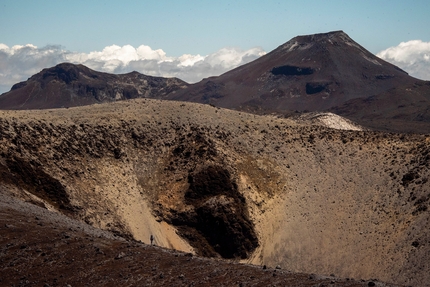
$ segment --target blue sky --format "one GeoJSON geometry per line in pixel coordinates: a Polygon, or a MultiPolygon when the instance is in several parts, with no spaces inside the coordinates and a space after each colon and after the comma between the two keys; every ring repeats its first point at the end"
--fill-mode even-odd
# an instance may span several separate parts
{"type": "MultiPolygon", "coordinates": [[[[0,42],[5,53],[12,53],[10,49],[16,45],[30,44],[38,49],[29,54],[45,53],[48,47],[82,56],[69,58],[62,56],[56,60],[71,59],[75,62],[92,52],[100,52],[107,47],[132,47],[137,48],[142,45],[150,47],[152,51],[161,50],[170,61],[185,54],[207,56],[226,50],[237,65],[244,62],[232,58],[247,55],[248,60],[261,55],[261,51],[268,52],[297,35],[311,34],[339,30],[345,31],[349,36],[374,54],[389,48],[411,40],[419,40],[425,43],[430,42],[430,3],[426,1],[369,1],[365,0],[355,1],[287,1],[277,0],[253,1],[227,1],[221,0],[213,1],[199,0],[169,1],[165,0],[151,1],[117,1],[109,0],[99,1],[5,0],[0,0],[0,42]]],[[[7,79],[0,75],[0,89],[19,77],[26,77],[24,72],[19,76],[17,71],[16,77],[7,79]]],[[[121,69],[109,69],[104,66],[96,65],[92,67],[111,72],[127,72],[123,65],[121,69]]],[[[0,66],[0,74],[14,73],[7,63],[0,66]]],[[[199,74],[192,77],[188,73],[189,81],[196,81],[199,77],[208,75],[199,70],[199,74]]],[[[39,70],[44,63],[48,65],[52,62],[46,59],[36,66],[39,70]]],[[[141,72],[152,72],[142,66],[134,65],[142,68],[141,72]]],[[[8,62],[14,63],[18,59],[7,58],[8,62]]],[[[208,73],[220,73],[219,68],[208,73]]],[[[169,76],[169,73],[159,72],[159,74],[169,76]]],[[[202,58],[193,58],[193,63],[202,58]]],[[[87,57],[85,63],[91,65],[87,57]]],[[[35,69],[27,69],[28,74],[35,69]]]]}
{"type": "Polygon", "coordinates": [[[244,49],[259,46],[269,51],[284,43],[294,36],[339,30],[343,30],[355,40],[374,53],[404,41],[419,39],[430,42],[430,3],[426,1],[365,1],[284,1],[278,0],[250,1],[204,1],[179,1],[128,1],[108,0],[100,1],[78,0],[68,1],[2,0],[0,8],[0,42],[10,46],[30,43],[40,47],[50,44],[61,45],[72,51],[81,52],[90,52],[114,44],[122,46],[128,44],[136,47],[142,44],[148,45],[155,49],[162,48],[168,55],[179,56],[186,53],[195,54],[208,54],[226,46],[240,47],[244,49]]]}

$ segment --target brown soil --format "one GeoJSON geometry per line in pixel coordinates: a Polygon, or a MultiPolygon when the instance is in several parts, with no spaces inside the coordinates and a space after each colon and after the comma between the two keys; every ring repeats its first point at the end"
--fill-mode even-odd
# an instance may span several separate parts
{"type": "Polygon", "coordinates": [[[284,269],[276,269],[272,266],[266,268],[221,260],[209,259],[194,256],[190,253],[179,252],[124,239],[99,230],[54,212],[50,212],[7,195],[7,191],[2,189],[0,195],[0,286],[215,286],[356,286],[393,286],[374,281],[355,281],[351,279],[340,279],[335,277],[293,273],[284,269]]]}
{"type": "MultiPolygon", "coordinates": [[[[280,267],[294,272],[363,279],[376,278],[382,281],[405,285],[424,286],[430,281],[430,268],[428,260],[430,253],[430,193],[430,138],[425,135],[400,134],[354,130],[339,130],[320,126],[324,121],[308,124],[307,119],[294,120],[270,116],[260,116],[197,104],[141,99],[122,102],[66,109],[34,111],[0,111],[0,184],[20,199],[122,237],[147,243],[152,234],[158,246],[190,253],[219,257],[214,261],[201,261],[217,265],[222,257],[239,259],[242,263],[280,267]]],[[[26,266],[20,272],[30,272],[26,266]]]]}

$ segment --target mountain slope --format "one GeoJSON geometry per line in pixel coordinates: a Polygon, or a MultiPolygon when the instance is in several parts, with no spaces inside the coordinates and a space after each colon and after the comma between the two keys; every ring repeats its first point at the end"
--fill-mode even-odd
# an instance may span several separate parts
{"type": "Polygon", "coordinates": [[[26,81],[17,84],[12,87],[11,91],[0,95],[0,109],[42,109],[68,107],[136,98],[162,98],[170,92],[185,88],[188,84],[176,78],[167,78],[146,76],[137,72],[133,72],[126,74],[117,75],[99,72],[90,69],[82,65],[76,65],[68,63],[63,63],[54,67],[45,69],[39,73],[34,75],[26,81]]]}
{"type": "Polygon", "coordinates": [[[363,125],[369,124],[366,118],[369,112],[380,108],[367,99],[377,96],[384,107],[378,114],[379,118],[373,122],[372,127],[389,129],[386,120],[395,119],[394,123],[401,121],[399,125],[395,124],[392,130],[422,132],[430,132],[430,85],[426,82],[413,78],[397,67],[373,55],[340,30],[334,32],[296,37],[269,53],[252,62],[237,68],[220,76],[202,80],[186,89],[169,95],[169,99],[213,104],[217,106],[261,113],[297,111],[331,111],[350,118],[363,125]],[[398,108],[398,101],[420,103],[413,109],[407,110],[398,108]],[[361,105],[351,106],[354,101],[368,102],[367,106],[361,105]],[[423,114],[420,118],[414,118],[413,114],[423,114]],[[420,129],[414,129],[415,122],[420,125],[420,129]],[[350,109],[344,109],[348,102],[350,109]],[[383,123],[379,124],[380,119],[383,123]]]}
{"type": "Polygon", "coordinates": [[[170,79],[146,76],[135,72],[122,75],[115,75],[93,71],[82,65],[61,64],[43,71],[33,76],[27,81],[14,85],[11,91],[0,95],[0,109],[39,109],[78,106],[134,98],[155,98],[211,104],[216,106],[262,114],[278,113],[288,116],[292,113],[311,111],[336,113],[366,127],[378,130],[397,132],[430,133],[430,82],[415,79],[397,67],[375,56],[354,41],[341,30],[327,33],[295,37],[271,52],[248,64],[241,66],[218,77],[207,78],[198,83],[190,85],[176,78],[170,79]]]}
{"type": "Polygon", "coordinates": [[[128,101],[66,109],[33,111],[1,111],[0,185],[12,190],[17,197],[126,237],[148,242],[151,234],[155,236],[157,245],[213,257],[235,258],[244,262],[274,266],[279,265],[291,271],[365,279],[374,278],[398,284],[423,286],[429,281],[430,231],[429,214],[430,141],[425,135],[406,135],[377,132],[337,130],[270,116],[261,116],[191,103],[145,99],[137,99],[128,101]]]}

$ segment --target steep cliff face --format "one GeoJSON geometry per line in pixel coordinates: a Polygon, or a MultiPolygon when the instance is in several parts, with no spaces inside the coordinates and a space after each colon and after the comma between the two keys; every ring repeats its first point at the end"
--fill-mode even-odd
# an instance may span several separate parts
{"type": "Polygon", "coordinates": [[[17,197],[86,222],[94,226],[146,242],[152,234],[157,245],[204,255],[240,259],[244,261],[272,266],[281,265],[289,270],[357,278],[377,278],[384,281],[417,285],[430,281],[427,259],[430,254],[429,211],[430,141],[425,135],[408,135],[363,131],[338,130],[270,116],[259,116],[197,104],[138,99],[131,101],[66,109],[35,111],[0,111],[0,184],[13,191],[17,197]]]}

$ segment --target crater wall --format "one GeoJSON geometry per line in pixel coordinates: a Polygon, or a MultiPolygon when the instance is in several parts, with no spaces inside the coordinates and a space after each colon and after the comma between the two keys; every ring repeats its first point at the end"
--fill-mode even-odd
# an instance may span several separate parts
{"type": "Polygon", "coordinates": [[[360,131],[343,131],[316,126],[308,126],[286,119],[235,112],[204,105],[147,100],[66,109],[37,111],[0,111],[0,170],[2,177],[0,184],[15,187],[16,196],[58,212],[67,213],[60,205],[68,206],[69,215],[97,227],[148,243],[150,235],[154,235],[156,245],[212,256],[239,258],[246,262],[276,266],[295,271],[365,279],[374,278],[399,284],[422,285],[429,280],[429,185],[430,143],[426,135],[407,135],[360,131]]]}

